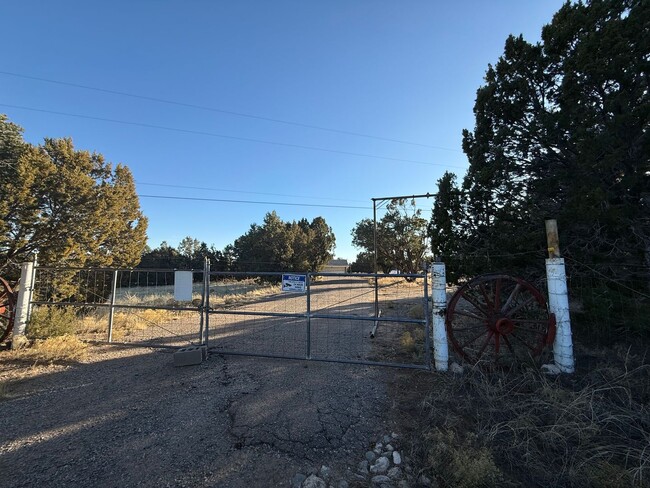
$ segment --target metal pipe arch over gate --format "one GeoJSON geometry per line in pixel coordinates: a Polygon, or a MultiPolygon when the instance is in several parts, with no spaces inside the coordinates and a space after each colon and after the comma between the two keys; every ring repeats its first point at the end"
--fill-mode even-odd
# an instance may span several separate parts
{"type": "Polygon", "coordinates": [[[430,369],[430,316],[427,274],[403,274],[397,275],[326,273],[290,273],[305,275],[305,293],[281,292],[279,285],[283,272],[210,272],[204,322],[209,325],[204,336],[211,353],[404,367],[430,369]],[[371,333],[377,329],[374,339],[371,333]],[[375,314],[379,308],[383,313],[375,314]]]}

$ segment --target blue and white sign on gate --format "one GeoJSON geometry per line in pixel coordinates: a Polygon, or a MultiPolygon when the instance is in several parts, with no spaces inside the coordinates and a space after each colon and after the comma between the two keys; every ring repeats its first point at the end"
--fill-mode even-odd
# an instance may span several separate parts
{"type": "Polygon", "coordinates": [[[294,274],[282,274],[282,292],[306,292],[306,275],[294,274]]]}

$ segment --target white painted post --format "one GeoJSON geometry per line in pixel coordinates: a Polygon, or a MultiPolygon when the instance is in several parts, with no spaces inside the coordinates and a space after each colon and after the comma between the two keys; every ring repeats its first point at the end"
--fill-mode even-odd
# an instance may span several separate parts
{"type": "Polygon", "coordinates": [[[26,334],[26,329],[30,312],[30,305],[33,287],[34,267],[34,262],[26,262],[21,264],[21,276],[19,284],[15,318],[14,323],[12,342],[12,349],[17,349],[23,347],[27,341],[26,334]]]}
{"type": "Polygon", "coordinates": [[[569,308],[564,258],[550,258],[546,260],[547,282],[549,298],[549,311],[555,315],[557,329],[553,347],[554,357],[555,364],[562,373],[573,373],[575,369],[569,308]]]}
{"type": "Polygon", "coordinates": [[[432,264],[432,272],[433,330],[434,362],[437,371],[447,371],[449,359],[447,337],[445,323],[445,319],[447,303],[446,296],[446,269],[444,263],[436,262],[432,264]]]}

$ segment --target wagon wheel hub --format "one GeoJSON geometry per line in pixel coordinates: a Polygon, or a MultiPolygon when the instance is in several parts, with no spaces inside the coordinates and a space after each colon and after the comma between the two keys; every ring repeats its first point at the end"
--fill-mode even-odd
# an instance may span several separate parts
{"type": "Polygon", "coordinates": [[[507,335],[513,332],[515,328],[515,324],[509,318],[503,317],[495,321],[494,328],[495,332],[502,335],[507,335]]]}

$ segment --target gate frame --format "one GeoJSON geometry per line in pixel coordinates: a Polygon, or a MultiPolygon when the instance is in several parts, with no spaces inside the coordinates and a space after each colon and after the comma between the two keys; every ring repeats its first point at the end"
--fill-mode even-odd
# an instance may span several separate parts
{"type": "MultiPolygon", "coordinates": [[[[203,345],[207,346],[208,350],[219,354],[314,361],[353,364],[394,367],[410,369],[420,369],[431,370],[431,309],[429,305],[429,269],[422,273],[387,274],[371,273],[338,273],[316,272],[291,272],[306,276],[306,309],[305,313],[226,311],[213,310],[209,305],[209,278],[206,288],[208,296],[205,301],[205,322],[209,323],[209,315],[238,315],[274,317],[301,318],[305,320],[306,330],[306,348],[304,356],[286,356],[260,353],[236,351],[224,351],[209,347],[207,327],[203,345]],[[367,322],[374,322],[376,327],[381,322],[421,324],[424,328],[424,363],[420,364],[326,358],[313,358],[311,352],[311,319],[345,320],[367,322]],[[374,315],[366,317],[312,313],[311,308],[311,285],[312,279],[317,276],[328,277],[374,278],[374,307],[376,311],[374,315]],[[422,297],[423,303],[424,319],[415,319],[386,316],[382,317],[378,307],[378,278],[420,278],[424,280],[422,297]]],[[[247,272],[211,271],[207,277],[216,276],[281,276],[284,272],[247,272]]],[[[368,337],[371,341],[373,336],[368,337]]]]}

